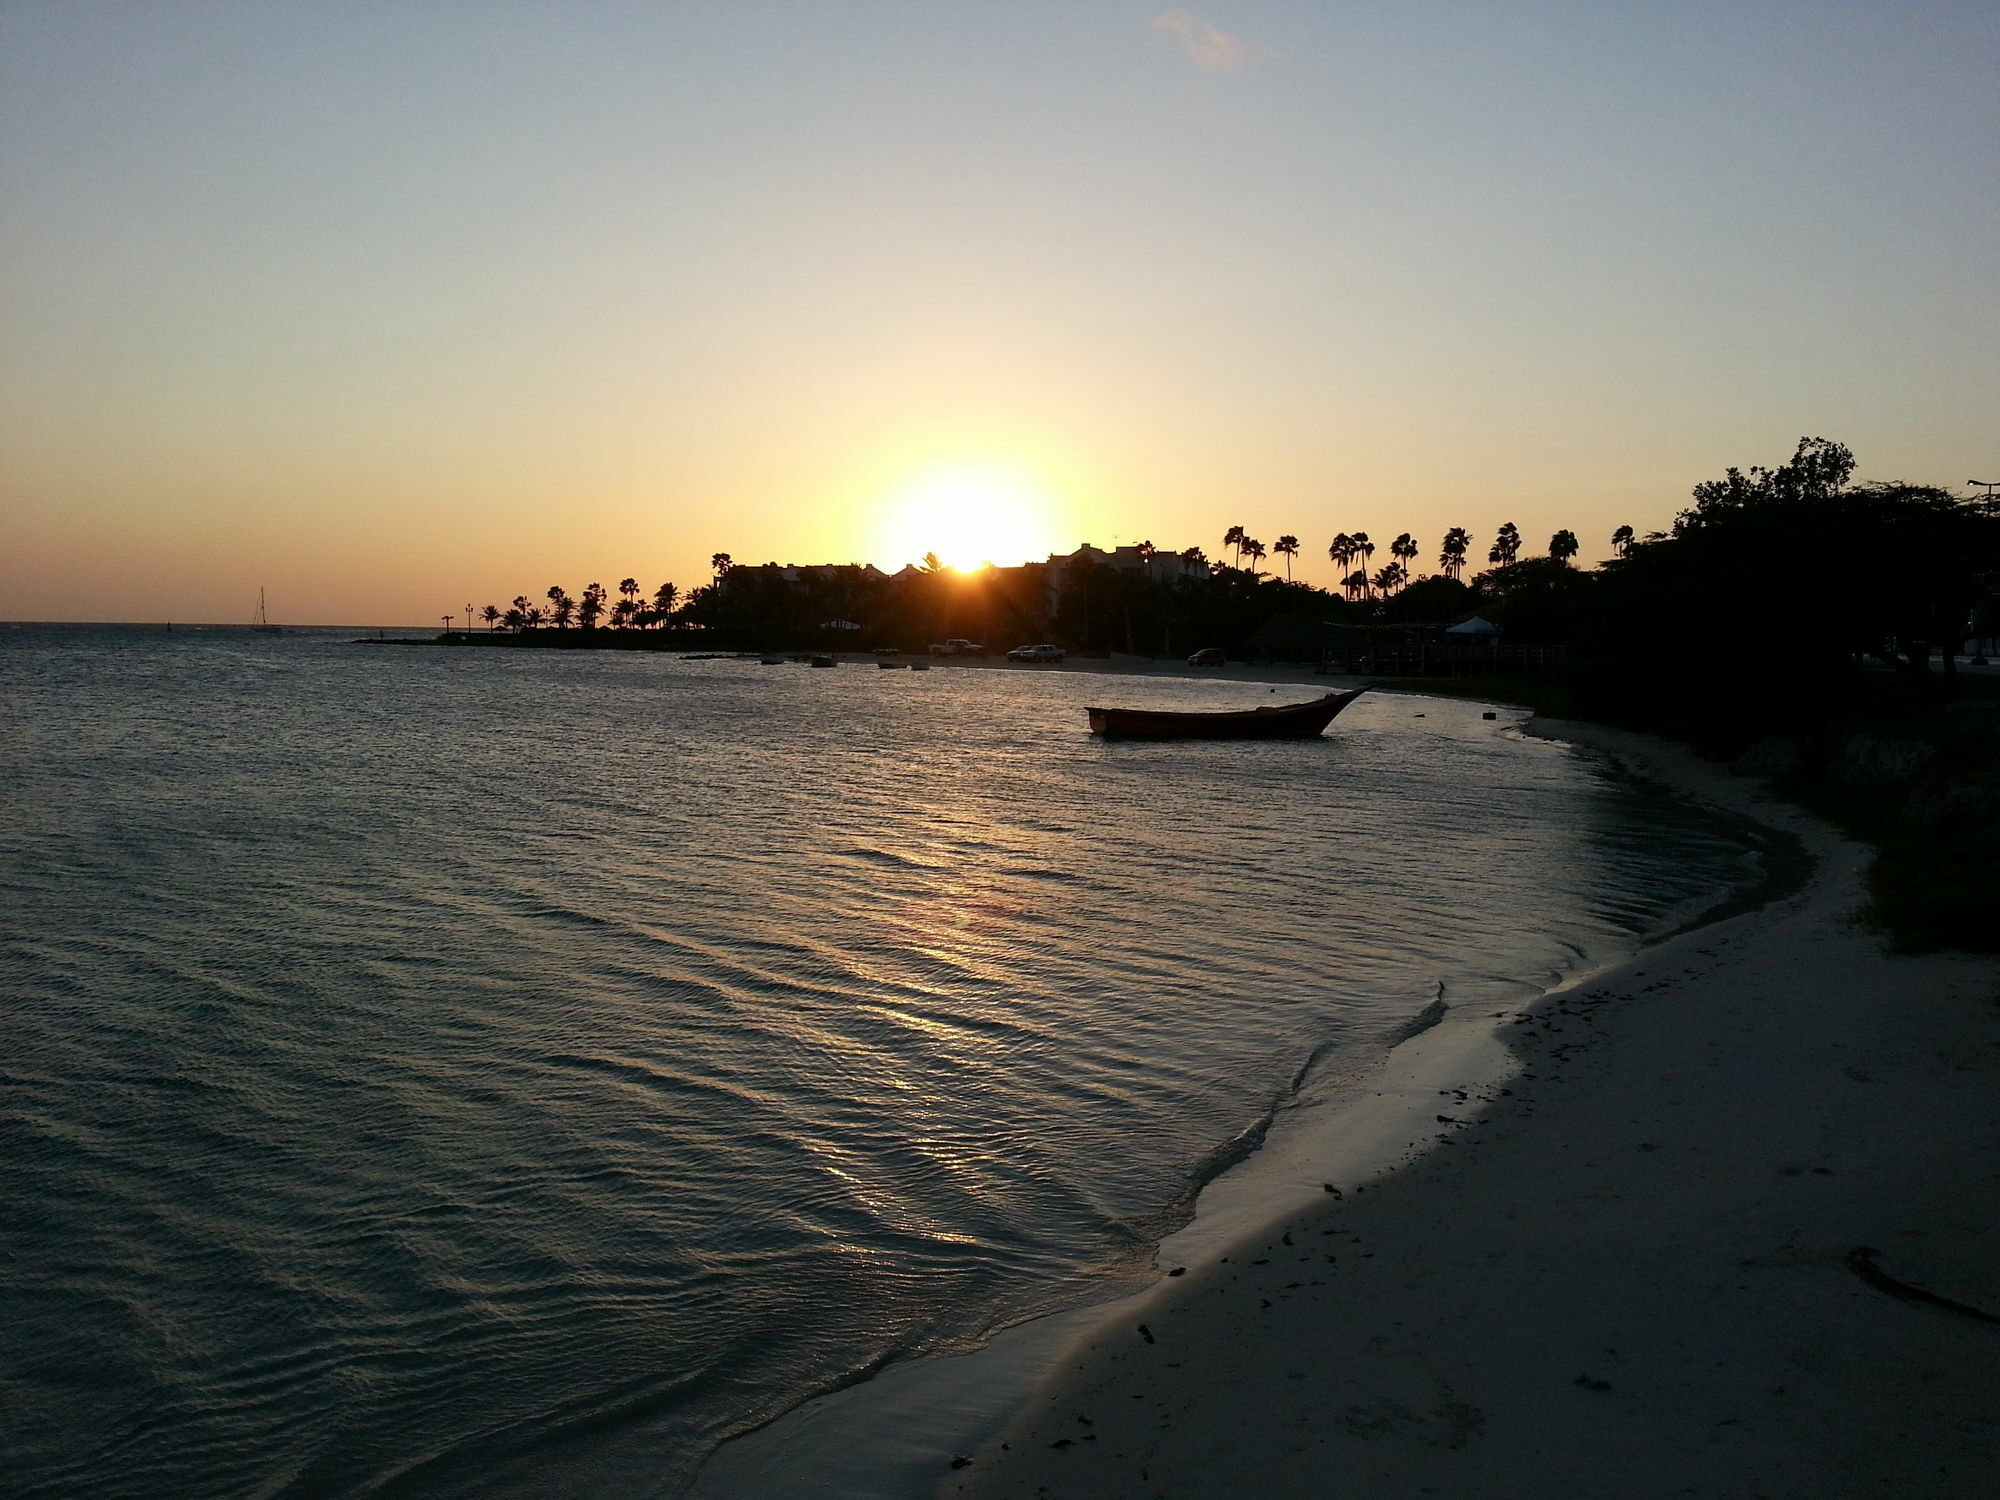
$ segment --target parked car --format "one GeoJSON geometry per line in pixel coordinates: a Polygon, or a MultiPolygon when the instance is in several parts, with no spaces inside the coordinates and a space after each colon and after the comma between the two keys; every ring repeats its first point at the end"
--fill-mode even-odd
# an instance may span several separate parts
{"type": "Polygon", "coordinates": [[[1188,666],[1218,666],[1226,664],[1226,654],[1219,648],[1204,648],[1196,651],[1187,657],[1186,661],[1188,666]]]}
{"type": "Polygon", "coordinates": [[[984,646],[963,638],[953,638],[942,643],[932,643],[929,647],[930,655],[945,657],[964,655],[971,656],[983,656],[986,650],[984,646]]]}
{"type": "Polygon", "coordinates": [[[1008,660],[1019,662],[1061,662],[1066,655],[1062,649],[1052,644],[1044,643],[1033,645],[1026,645],[1013,649],[1006,654],[1008,660]]]}

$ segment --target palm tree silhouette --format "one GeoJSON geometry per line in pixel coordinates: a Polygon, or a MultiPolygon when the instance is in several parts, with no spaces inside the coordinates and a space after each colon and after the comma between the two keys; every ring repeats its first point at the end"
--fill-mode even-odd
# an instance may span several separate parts
{"type": "Polygon", "coordinates": [[[1612,534],[1611,543],[1615,554],[1620,557],[1628,556],[1635,542],[1634,528],[1629,525],[1621,525],[1612,534]]]}
{"type": "Polygon", "coordinates": [[[725,552],[718,552],[711,557],[711,565],[719,579],[728,573],[734,564],[731,555],[725,552]]]}
{"type": "Polygon", "coordinates": [[[1236,525],[1229,528],[1223,536],[1223,545],[1236,549],[1237,555],[1237,562],[1233,565],[1240,567],[1241,563],[1241,555],[1246,537],[1245,528],[1240,525],[1236,525]]]}
{"type": "Polygon", "coordinates": [[[480,611],[480,618],[487,624],[489,633],[493,630],[495,623],[502,618],[502,613],[496,605],[490,603],[480,611]]]}
{"type": "Polygon", "coordinates": [[[1346,572],[1354,557],[1353,539],[1345,532],[1336,535],[1328,550],[1329,559],[1341,570],[1341,577],[1344,582],[1346,572]]]}
{"type": "Polygon", "coordinates": [[[1445,574],[1455,581],[1459,580],[1466,563],[1466,555],[1471,544],[1470,533],[1463,527],[1453,527],[1448,530],[1443,539],[1439,561],[1445,574]]]}
{"type": "Polygon", "coordinates": [[[1579,542],[1573,531],[1564,528],[1555,533],[1551,538],[1549,545],[1549,557],[1568,566],[1579,550],[1579,542]]]}
{"type": "Polygon", "coordinates": [[[1363,592],[1365,598],[1372,596],[1367,570],[1376,549],[1367,532],[1355,532],[1350,539],[1360,562],[1364,586],[1363,592]]]}
{"type": "Polygon", "coordinates": [[[1375,586],[1385,595],[1393,593],[1406,583],[1408,576],[1406,568],[1400,561],[1393,561],[1377,572],[1373,581],[1375,586]]]}
{"type": "Polygon", "coordinates": [[[625,613],[628,619],[634,614],[638,605],[639,586],[635,578],[628,577],[620,582],[618,586],[620,593],[627,604],[625,613]]]}
{"type": "Polygon", "coordinates": [[[550,615],[554,624],[559,628],[567,628],[575,609],[575,601],[557,584],[547,590],[546,596],[551,602],[550,615]]]}
{"type": "Polygon", "coordinates": [[[1246,537],[1240,545],[1240,555],[1249,557],[1251,561],[1251,570],[1253,577],[1257,575],[1256,565],[1266,554],[1266,549],[1260,541],[1246,537]]]}
{"type": "Polygon", "coordinates": [[[1514,522],[1503,523],[1496,537],[1495,543],[1489,554],[1489,562],[1501,566],[1511,565],[1518,557],[1521,545],[1519,530],[1514,522]]]}
{"type": "Polygon", "coordinates": [[[678,591],[675,585],[670,581],[662,584],[655,592],[653,599],[653,605],[656,624],[664,628],[675,609],[678,596],[678,591]]]}
{"type": "Polygon", "coordinates": [[[1401,566],[1402,577],[1407,580],[1410,575],[1410,566],[1418,556],[1421,549],[1409,533],[1405,532],[1397,536],[1390,546],[1391,555],[1401,566]]]}
{"type": "Polygon", "coordinates": [[[1296,536],[1285,535],[1280,537],[1274,545],[1273,550],[1286,558],[1287,582],[1291,581],[1292,571],[1292,561],[1299,549],[1299,541],[1296,536]]]}

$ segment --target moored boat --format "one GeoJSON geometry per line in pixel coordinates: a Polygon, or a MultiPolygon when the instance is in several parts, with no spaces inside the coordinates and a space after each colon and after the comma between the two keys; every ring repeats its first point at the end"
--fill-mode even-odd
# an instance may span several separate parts
{"type": "Polygon", "coordinates": [[[1197,739],[1202,738],[1292,738],[1313,737],[1321,735],[1336,715],[1367,690],[1362,688],[1297,704],[1215,712],[1196,712],[1088,707],[1090,732],[1109,738],[1197,739]]]}

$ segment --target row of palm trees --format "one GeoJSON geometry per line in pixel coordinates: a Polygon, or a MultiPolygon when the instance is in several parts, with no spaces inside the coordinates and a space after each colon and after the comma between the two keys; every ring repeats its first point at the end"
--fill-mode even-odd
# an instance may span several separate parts
{"type": "MultiPolygon", "coordinates": [[[[1335,536],[1327,554],[1340,570],[1339,586],[1352,600],[1391,595],[1422,577],[1413,568],[1423,549],[1409,532],[1401,533],[1387,545],[1391,560],[1371,575],[1369,568],[1377,549],[1367,532],[1341,533],[1335,536]]],[[[1439,575],[1460,582],[1473,544],[1466,528],[1452,527],[1443,535],[1438,558],[1439,575]]],[[[1238,524],[1224,532],[1223,546],[1235,549],[1235,568],[1258,572],[1257,565],[1266,555],[1266,547],[1238,524]]],[[[1524,542],[1517,524],[1510,522],[1501,525],[1486,560],[1495,567],[1511,566],[1519,560],[1524,542]]],[[[1547,556],[1568,567],[1581,548],[1575,532],[1563,528],[1552,535],[1547,556]]],[[[1285,558],[1287,582],[1300,544],[1296,536],[1284,535],[1269,549],[1285,558]]],[[[1612,533],[1611,544],[1616,555],[1625,556],[1637,540],[1633,527],[1623,524],[1612,533]]]]}
{"type": "Polygon", "coordinates": [[[546,590],[547,606],[517,595],[506,610],[490,603],[477,613],[491,631],[497,624],[514,631],[532,629],[547,625],[565,629],[574,623],[587,629],[596,627],[607,618],[613,628],[666,628],[685,601],[678,587],[670,581],[660,585],[650,597],[644,596],[636,579],[627,577],[618,584],[619,598],[613,602],[602,583],[587,584],[580,597],[573,597],[558,584],[546,590]]]}

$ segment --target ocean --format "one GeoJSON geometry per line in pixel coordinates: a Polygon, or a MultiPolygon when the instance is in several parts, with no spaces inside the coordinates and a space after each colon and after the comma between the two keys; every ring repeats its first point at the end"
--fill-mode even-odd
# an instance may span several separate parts
{"type": "Polygon", "coordinates": [[[1308,695],[1241,681],[1109,677],[1061,670],[826,671],[650,654],[360,647],[348,632],[0,627],[0,900],[4,900],[5,1343],[0,1345],[10,1494],[21,1497],[676,1497],[717,1443],[872,1370],[1126,1288],[1303,1075],[1375,1048],[1430,1004],[1515,1004],[1698,913],[1757,875],[1756,852],[1737,829],[1459,701],[1364,696],[1317,742],[1106,744],[1084,733],[1084,705],[1239,707],[1308,695]]]}

